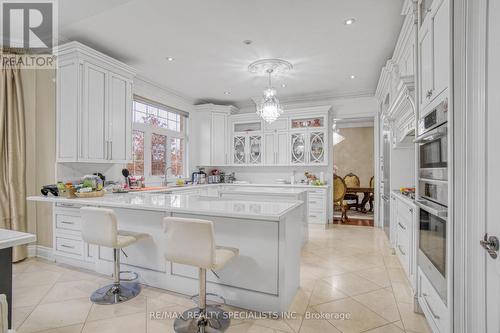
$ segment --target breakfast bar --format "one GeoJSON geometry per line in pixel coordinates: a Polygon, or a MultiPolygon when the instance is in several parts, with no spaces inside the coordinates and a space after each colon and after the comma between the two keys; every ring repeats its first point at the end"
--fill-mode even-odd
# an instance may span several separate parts
{"type": "Polygon", "coordinates": [[[214,224],[216,244],[239,249],[239,254],[220,270],[207,273],[207,292],[219,295],[230,305],[258,311],[286,311],[299,287],[300,265],[300,252],[303,241],[303,224],[305,204],[302,200],[281,200],[265,201],[255,197],[235,197],[205,196],[196,194],[154,193],[143,192],[139,193],[107,194],[98,198],[70,198],[37,196],[29,197],[30,201],[48,202],[54,204],[54,257],[57,262],[83,267],[104,274],[112,274],[112,249],[88,244],[81,239],[81,226],[80,207],[87,206],[112,208],[118,218],[118,229],[149,234],[148,238],[126,248],[122,261],[122,269],[140,273],[140,283],[188,295],[196,295],[198,288],[198,273],[196,268],[167,261],[164,257],[165,239],[162,220],[169,216],[211,220],[214,224]]]}

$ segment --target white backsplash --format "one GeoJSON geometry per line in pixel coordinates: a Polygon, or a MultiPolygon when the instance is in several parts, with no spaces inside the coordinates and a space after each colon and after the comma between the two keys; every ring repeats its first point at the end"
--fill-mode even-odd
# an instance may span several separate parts
{"type": "MultiPolygon", "coordinates": [[[[294,171],[295,171],[295,183],[300,183],[301,180],[305,180],[304,172],[308,171],[309,172],[316,175],[319,180],[320,176],[320,173],[323,172],[325,181],[329,184],[331,183],[333,173],[328,167],[324,166],[321,167],[317,166],[310,166],[304,167],[296,166],[292,167],[288,166],[279,167],[275,166],[265,167],[256,167],[246,166],[244,167],[223,167],[217,168],[227,173],[235,172],[235,176],[238,181],[247,181],[254,184],[264,184],[275,183],[276,179],[284,179],[289,182],[294,171]]],[[[206,168],[207,173],[213,168],[206,168]]]]}
{"type": "Polygon", "coordinates": [[[121,164],[95,163],[56,163],[56,169],[57,181],[63,181],[63,182],[80,179],[82,176],[99,172],[103,174],[106,178],[106,180],[118,181],[122,182],[123,178],[121,171],[127,165],[121,164]]]}

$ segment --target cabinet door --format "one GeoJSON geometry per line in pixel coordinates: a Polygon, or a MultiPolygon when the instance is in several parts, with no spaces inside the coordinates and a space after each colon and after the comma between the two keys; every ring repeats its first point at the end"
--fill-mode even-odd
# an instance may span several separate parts
{"type": "Polygon", "coordinates": [[[267,165],[272,165],[277,163],[276,159],[277,149],[278,148],[276,142],[276,133],[265,133],[264,136],[264,163],[267,165]]]}
{"type": "Polygon", "coordinates": [[[434,62],[434,90],[433,97],[437,96],[449,86],[450,78],[450,61],[451,63],[450,54],[450,23],[449,0],[442,0],[432,19],[433,40],[434,62]]]}
{"type": "Polygon", "coordinates": [[[131,90],[131,84],[127,79],[111,73],[109,76],[109,118],[108,116],[109,141],[106,146],[109,151],[107,158],[116,162],[126,163],[131,160],[131,152],[132,148],[131,137],[131,105],[132,101],[131,90]]]}
{"type": "Polygon", "coordinates": [[[433,47],[432,32],[429,25],[427,25],[422,27],[420,31],[419,51],[420,55],[420,68],[419,72],[420,76],[420,104],[422,108],[426,106],[431,100],[433,93],[434,88],[433,79],[434,64],[433,63],[433,47]]]}
{"type": "Polygon", "coordinates": [[[236,164],[246,164],[246,136],[234,136],[233,141],[233,163],[236,164]]]}
{"type": "Polygon", "coordinates": [[[86,63],[84,67],[83,108],[82,106],[81,142],[83,154],[81,160],[96,161],[108,160],[107,135],[107,103],[108,75],[107,71],[97,66],[86,63]]]}
{"type": "Polygon", "coordinates": [[[278,132],[277,135],[277,141],[276,145],[277,149],[276,156],[276,164],[283,165],[287,165],[289,162],[288,154],[289,150],[288,137],[288,132],[278,132]]]}
{"type": "Polygon", "coordinates": [[[296,133],[292,133],[291,136],[291,140],[290,145],[291,149],[291,163],[294,164],[305,164],[306,160],[306,133],[304,132],[300,132],[296,133]]]}
{"type": "Polygon", "coordinates": [[[227,136],[226,115],[221,113],[212,112],[211,137],[211,164],[217,166],[228,164],[227,163],[226,140],[227,136]]]}
{"type": "Polygon", "coordinates": [[[249,144],[248,153],[248,162],[251,164],[261,164],[262,162],[262,135],[249,135],[248,140],[249,144]]]}
{"type": "Polygon", "coordinates": [[[76,129],[78,125],[79,107],[79,79],[80,75],[79,65],[77,61],[66,63],[60,63],[57,70],[57,161],[76,161],[78,157],[78,142],[76,133],[76,129]]]}
{"type": "Polygon", "coordinates": [[[316,132],[310,132],[309,135],[309,163],[312,164],[320,164],[325,163],[325,157],[326,143],[325,136],[326,138],[325,132],[321,131],[316,132]]]}

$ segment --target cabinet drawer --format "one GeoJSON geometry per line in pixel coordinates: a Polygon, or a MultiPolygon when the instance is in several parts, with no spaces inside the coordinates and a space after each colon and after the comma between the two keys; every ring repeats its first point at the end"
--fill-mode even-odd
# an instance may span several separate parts
{"type": "Polygon", "coordinates": [[[308,201],[308,206],[309,210],[324,210],[325,208],[325,202],[323,199],[319,199],[309,198],[308,201]]]}
{"type": "Polygon", "coordinates": [[[398,200],[397,207],[397,213],[398,217],[400,217],[411,223],[413,219],[413,216],[414,208],[413,208],[401,200],[398,200]]]}
{"type": "Polygon", "coordinates": [[[57,214],[56,217],[56,227],[57,229],[61,229],[77,231],[81,231],[81,218],[77,216],[61,214],[57,214]]]}
{"type": "Polygon", "coordinates": [[[402,224],[398,223],[397,228],[397,235],[396,252],[405,271],[409,277],[410,271],[410,260],[411,252],[410,245],[409,232],[407,228],[402,224]]]}
{"type": "Polygon", "coordinates": [[[448,309],[423,272],[419,268],[418,275],[418,300],[421,307],[431,326],[435,326],[438,332],[449,332],[449,320],[448,309]]]}
{"type": "Polygon", "coordinates": [[[325,190],[321,189],[309,189],[308,192],[309,196],[320,196],[324,197],[325,195],[325,190]]]}
{"type": "Polygon", "coordinates": [[[56,251],[74,255],[80,257],[84,256],[83,255],[83,241],[79,240],[66,238],[58,236],[57,235],[55,240],[56,244],[56,251]]]}
{"type": "Polygon", "coordinates": [[[308,222],[311,223],[319,223],[324,224],[326,220],[326,215],[322,212],[309,211],[308,216],[308,222]]]}

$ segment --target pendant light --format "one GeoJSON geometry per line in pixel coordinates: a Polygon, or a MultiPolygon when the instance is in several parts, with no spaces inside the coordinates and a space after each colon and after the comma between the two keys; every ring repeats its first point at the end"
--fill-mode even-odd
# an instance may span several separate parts
{"type": "Polygon", "coordinates": [[[292,69],[294,67],[289,62],[279,59],[263,59],[252,63],[248,68],[249,72],[268,76],[268,87],[264,90],[262,98],[256,107],[256,113],[264,120],[268,123],[271,123],[278,119],[283,112],[283,109],[277,97],[277,90],[271,86],[272,75],[277,75],[292,69]]]}

